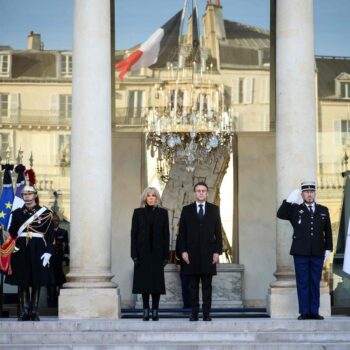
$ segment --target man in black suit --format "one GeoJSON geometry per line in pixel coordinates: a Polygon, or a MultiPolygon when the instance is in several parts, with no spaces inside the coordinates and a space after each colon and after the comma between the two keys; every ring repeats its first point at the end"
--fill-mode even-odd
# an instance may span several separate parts
{"type": "Polygon", "coordinates": [[[323,265],[325,260],[333,249],[331,223],[328,208],[315,202],[316,190],[316,186],[315,182],[309,181],[301,183],[301,195],[303,200],[303,204],[297,204],[300,190],[294,190],[282,204],[278,210],[277,217],[284,220],[289,220],[293,227],[293,239],[290,254],[293,255],[295,268],[296,280],[300,315],[297,320],[313,319],[322,320],[323,316],[319,315],[320,297],[320,283],[323,265]]]}
{"type": "Polygon", "coordinates": [[[203,303],[202,308],[204,321],[211,321],[210,312],[211,308],[212,286],[212,276],[216,274],[216,265],[219,261],[219,255],[222,254],[222,240],[220,212],[219,207],[213,204],[206,202],[208,194],[208,186],[203,182],[199,182],[194,186],[195,198],[195,202],[189,205],[183,207],[180,218],[179,233],[179,248],[182,258],[185,263],[182,272],[190,276],[190,285],[191,303],[192,311],[190,321],[198,321],[199,303],[199,283],[201,280],[202,288],[202,295],[203,303]]]}

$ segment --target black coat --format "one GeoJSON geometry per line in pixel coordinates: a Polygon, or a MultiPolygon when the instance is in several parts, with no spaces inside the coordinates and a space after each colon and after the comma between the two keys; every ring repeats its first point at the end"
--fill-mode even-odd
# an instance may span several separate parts
{"type": "Polygon", "coordinates": [[[12,220],[9,228],[9,232],[12,238],[17,238],[16,242],[16,246],[19,250],[11,254],[11,259],[12,275],[6,276],[6,283],[23,287],[32,286],[42,286],[46,285],[48,281],[49,265],[43,266],[41,256],[45,253],[53,254],[53,238],[54,240],[52,217],[52,212],[48,209],[30,224],[30,228],[27,227],[24,231],[39,232],[44,233],[44,238],[34,237],[30,239],[25,237],[17,237],[18,231],[22,225],[26,221],[42,207],[37,205],[30,210],[24,206],[15,210],[12,214],[12,220]]]}
{"type": "Polygon", "coordinates": [[[63,263],[64,259],[69,261],[69,243],[68,234],[67,230],[58,227],[54,229],[54,239],[53,250],[54,252],[50,260],[50,270],[49,285],[58,286],[62,286],[66,281],[65,275],[63,269],[63,263]]]}
{"type": "Polygon", "coordinates": [[[132,221],[131,236],[131,257],[134,261],[136,258],[138,262],[134,264],[133,291],[134,294],[145,293],[154,293],[165,294],[164,267],[164,263],[169,257],[169,222],[167,210],[160,207],[154,208],[154,217],[153,224],[149,225],[146,208],[138,208],[134,210],[132,221]]]}
{"type": "Polygon", "coordinates": [[[305,204],[294,204],[287,202],[284,200],[277,213],[277,217],[284,220],[289,220],[293,227],[293,239],[290,253],[291,255],[314,256],[319,256],[321,257],[325,255],[325,250],[333,250],[332,236],[331,223],[328,208],[318,204],[315,205],[315,210],[312,218],[308,208],[305,204]]]}
{"type": "Polygon", "coordinates": [[[203,219],[200,219],[197,213],[196,202],[183,207],[181,214],[179,228],[179,234],[178,238],[179,242],[179,253],[188,252],[190,264],[183,264],[183,273],[188,274],[205,274],[216,275],[216,264],[212,264],[213,254],[215,253],[222,254],[222,233],[220,213],[219,207],[213,204],[206,202],[205,207],[205,214],[203,219]]]}

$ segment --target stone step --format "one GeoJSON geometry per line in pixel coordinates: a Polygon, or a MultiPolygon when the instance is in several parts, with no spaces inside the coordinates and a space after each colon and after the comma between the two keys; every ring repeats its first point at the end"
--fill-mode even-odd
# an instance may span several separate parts
{"type": "Polygon", "coordinates": [[[167,343],[155,345],[153,344],[133,344],[127,345],[123,344],[105,345],[81,345],[77,344],[55,345],[30,345],[26,344],[10,345],[0,345],[0,349],[19,350],[100,350],[154,350],[204,350],[253,350],[350,350],[350,343],[338,344],[337,343],[331,344],[325,344],[321,343],[317,344],[303,343],[291,343],[287,344],[283,343],[245,344],[247,343],[212,344],[208,345],[204,344],[185,344],[187,343],[170,345],[167,343]]]}
{"type": "Polygon", "coordinates": [[[139,320],[130,319],[124,320],[59,320],[56,318],[42,317],[40,322],[20,322],[15,319],[0,319],[0,333],[15,332],[50,332],[103,331],[142,331],[147,332],[151,331],[172,332],[203,331],[202,332],[259,332],[272,332],[277,331],[298,332],[302,331],[309,332],[317,332],[350,331],[350,317],[336,317],[328,318],[322,321],[310,320],[300,321],[289,319],[214,319],[210,322],[204,322],[200,320],[197,322],[190,322],[186,319],[161,319],[157,322],[152,321],[146,322],[139,320]]]}
{"type": "Polygon", "coordinates": [[[24,333],[16,332],[4,334],[0,334],[0,344],[14,344],[18,343],[33,344],[101,344],[146,344],[150,343],[154,344],[161,343],[184,343],[193,344],[202,343],[207,344],[247,342],[248,343],[282,342],[289,343],[289,342],[330,343],[336,341],[340,343],[346,342],[350,343],[350,332],[249,332],[197,332],[193,331],[183,332],[137,332],[133,331],[125,332],[97,332],[90,331],[86,332],[70,332],[58,333],[54,332],[46,333],[34,333],[26,332],[24,333]]]}
{"type": "Polygon", "coordinates": [[[13,319],[0,322],[0,349],[80,349],[95,350],[116,349],[238,349],[278,349],[282,350],[307,349],[323,349],[337,350],[350,349],[350,319],[345,317],[335,317],[320,321],[309,321],[258,319],[240,320],[232,319],[227,320],[217,319],[211,322],[190,322],[186,320],[161,320],[157,322],[145,322],[137,320],[91,320],[83,321],[48,319],[37,322],[19,322],[13,319]]]}

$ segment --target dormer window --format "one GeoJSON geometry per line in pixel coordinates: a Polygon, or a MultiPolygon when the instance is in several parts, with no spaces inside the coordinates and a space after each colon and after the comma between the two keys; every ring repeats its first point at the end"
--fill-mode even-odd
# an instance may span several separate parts
{"type": "Polygon", "coordinates": [[[350,99],[350,81],[348,82],[340,82],[340,92],[341,98],[350,99]]]}
{"type": "Polygon", "coordinates": [[[63,53],[61,57],[61,75],[64,77],[71,77],[72,75],[72,54],[70,53],[66,53],[68,54],[63,53]]]}
{"type": "Polygon", "coordinates": [[[9,76],[10,68],[10,55],[8,54],[0,54],[0,76],[9,76]]]}
{"type": "Polygon", "coordinates": [[[346,99],[350,99],[350,74],[348,73],[342,72],[336,77],[335,82],[336,92],[336,96],[337,98],[346,99]]]}

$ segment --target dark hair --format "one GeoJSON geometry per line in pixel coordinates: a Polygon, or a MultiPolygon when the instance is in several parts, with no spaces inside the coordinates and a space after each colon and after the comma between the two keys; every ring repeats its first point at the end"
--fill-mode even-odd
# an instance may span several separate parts
{"type": "Polygon", "coordinates": [[[195,191],[197,186],[202,186],[206,187],[206,188],[208,192],[208,187],[206,183],[203,181],[199,181],[201,182],[196,183],[194,186],[193,190],[195,191]]]}

